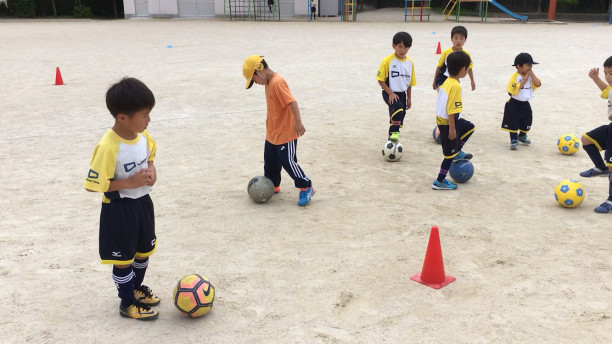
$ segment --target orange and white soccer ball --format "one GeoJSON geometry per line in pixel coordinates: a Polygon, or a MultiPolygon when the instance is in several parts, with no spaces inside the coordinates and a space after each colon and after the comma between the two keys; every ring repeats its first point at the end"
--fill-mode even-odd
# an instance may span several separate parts
{"type": "Polygon", "coordinates": [[[178,310],[186,316],[194,318],[203,316],[209,312],[212,308],[215,296],[215,290],[209,280],[204,276],[196,274],[192,274],[186,276],[179,280],[174,289],[173,298],[174,304],[178,310]]]}

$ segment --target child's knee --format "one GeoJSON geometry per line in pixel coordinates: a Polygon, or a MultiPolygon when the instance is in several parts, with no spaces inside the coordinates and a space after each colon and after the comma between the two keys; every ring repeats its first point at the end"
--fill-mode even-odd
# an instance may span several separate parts
{"type": "Polygon", "coordinates": [[[581,138],[581,141],[583,145],[587,145],[594,144],[585,136],[587,135],[583,135],[581,138]]]}

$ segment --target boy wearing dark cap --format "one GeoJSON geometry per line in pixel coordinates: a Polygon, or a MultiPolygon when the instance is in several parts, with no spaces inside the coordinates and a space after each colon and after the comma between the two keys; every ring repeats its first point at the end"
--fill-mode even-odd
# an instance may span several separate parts
{"type": "Polygon", "coordinates": [[[274,183],[274,193],[280,192],[281,170],[284,169],[294,181],[295,187],[300,189],[298,202],[298,206],[305,206],[311,201],[311,197],[315,194],[315,190],[310,179],[298,164],[296,152],[298,137],[304,135],[306,130],[302,123],[300,111],[296,101],[292,95],[286,82],[280,75],[269,68],[267,63],[261,55],[249,55],[243,63],[243,74],[246,80],[245,89],[249,89],[254,83],[265,86],[265,92],[267,107],[266,130],[266,137],[264,153],[264,175],[274,183]]]}
{"type": "Polygon", "coordinates": [[[515,58],[513,66],[518,70],[510,76],[510,80],[506,89],[510,97],[505,106],[503,119],[501,129],[510,132],[510,150],[516,150],[519,142],[526,145],[532,143],[527,136],[532,124],[532,110],[529,101],[533,96],[534,90],[542,85],[540,80],[534,73],[532,69],[532,65],[537,64],[529,53],[520,53],[515,58]]]}

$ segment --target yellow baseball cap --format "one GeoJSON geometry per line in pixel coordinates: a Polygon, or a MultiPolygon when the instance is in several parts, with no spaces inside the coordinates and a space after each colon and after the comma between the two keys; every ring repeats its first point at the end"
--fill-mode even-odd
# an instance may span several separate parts
{"type": "Polygon", "coordinates": [[[246,84],[245,89],[249,89],[253,83],[252,79],[255,71],[260,71],[264,69],[263,64],[260,62],[263,60],[263,56],[257,55],[249,55],[245,60],[243,64],[243,74],[246,80],[246,84]]]}

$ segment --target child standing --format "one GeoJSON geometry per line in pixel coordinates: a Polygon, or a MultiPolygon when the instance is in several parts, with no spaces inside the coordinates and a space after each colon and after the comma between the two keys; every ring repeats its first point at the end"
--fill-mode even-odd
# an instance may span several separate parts
{"type": "Polygon", "coordinates": [[[294,181],[295,187],[300,189],[298,205],[305,206],[311,201],[311,197],[315,194],[315,190],[310,179],[306,175],[298,164],[296,152],[297,144],[297,138],[305,133],[305,128],[302,123],[300,111],[297,102],[292,95],[286,82],[282,77],[269,68],[262,55],[251,55],[243,62],[243,74],[246,79],[246,85],[245,89],[249,89],[254,83],[265,86],[265,92],[267,107],[266,130],[266,139],[264,153],[264,175],[274,183],[274,193],[280,192],[281,172],[282,167],[294,181]]]}
{"type": "Polygon", "coordinates": [[[442,163],[438,177],[433,182],[432,189],[437,190],[453,190],[457,188],[457,185],[447,180],[446,176],[454,160],[468,160],[472,158],[472,154],[463,152],[461,149],[475,130],[475,126],[470,122],[461,118],[462,104],[461,94],[462,90],[459,80],[467,75],[471,60],[468,54],[462,51],[457,51],[449,54],[447,58],[447,64],[449,76],[439,88],[435,112],[436,114],[436,121],[440,132],[440,136],[444,159],[442,163]]]}
{"type": "MultiPolygon", "coordinates": [[[[594,209],[595,212],[602,213],[612,213],[612,122],[593,129],[583,135],[581,139],[583,147],[595,165],[595,167],[580,173],[581,177],[591,177],[599,175],[607,175],[609,182],[609,196],[606,201],[594,209]],[[601,156],[600,151],[605,149],[605,161],[601,156]]],[[[601,97],[608,100],[608,119],[612,121],[612,55],[604,63],[603,67],[605,82],[599,77],[599,68],[594,68],[589,71],[589,76],[601,90],[601,97]]]]}
{"type": "MultiPolygon", "coordinates": [[[[452,47],[446,49],[442,52],[435,71],[433,85],[433,89],[436,90],[440,87],[449,75],[447,68],[447,58],[449,54],[455,51],[463,51],[471,58],[469,52],[463,48],[463,46],[467,39],[468,33],[466,28],[462,26],[455,26],[451,31],[451,37],[452,47]]],[[[473,64],[471,61],[467,72],[471,81],[471,89],[475,90],[476,87],[472,70],[473,64]]]]}
{"type": "Polygon", "coordinates": [[[146,130],[155,101],[154,95],[145,84],[135,78],[125,78],[108,88],[106,95],[107,108],[115,119],[114,126],[106,132],[94,150],[88,174],[84,184],[85,189],[94,192],[103,192],[99,231],[99,253],[103,264],[113,264],[112,276],[121,300],[119,309],[122,316],[142,320],[156,319],[160,313],[150,307],[160,304],[160,299],[146,286],[142,284],[151,254],[155,251],[156,241],[153,204],[149,195],[157,177],[154,162],[156,151],[156,143],[146,130]]]}
{"type": "Polygon", "coordinates": [[[506,90],[510,96],[510,98],[505,105],[501,129],[510,132],[510,150],[516,150],[518,146],[518,141],[528,146],[531,142],[527,136],[532,124],[532,110],[529,101],[533,96],[535,89],[541,86],[541,81],[534,73],[532,69],[532,65],[537,64],[529,53],[520,53],[515,58],[513,66],[518,70],[512,74],[506,90]]]}
{"type": "Polygon", "coordinates": [[[317,4],[316,0],[311,0],[310,6],[311,8],[311,19],[314,20],[316,19],[317,5],[317,4]]]}
{"type": "Polygon", "coordinates": [[[406,32],[397,32],[392,39],[392,46],[394,53],[388,56],[383,59],[377,73],[377,80],[382,89],[382,96],[389,109],[389,122],[388,139],[395,142],[399,141],[399,137],[400,129],[403,125],[404,118],[407,110],[411,108],[411,87],[416,85],[416,80],[414,72],[414,62],[407,55],[412,43],[412,36],[406,32]]]}

